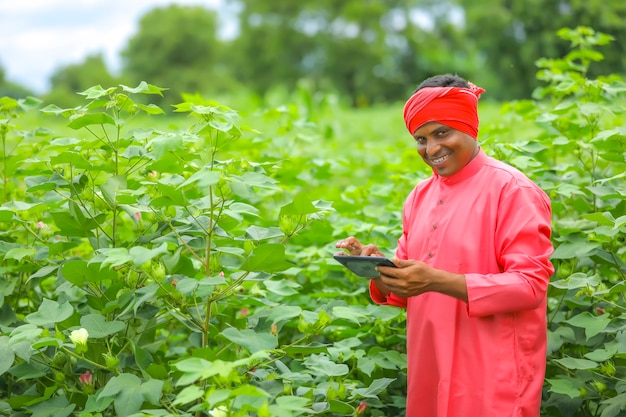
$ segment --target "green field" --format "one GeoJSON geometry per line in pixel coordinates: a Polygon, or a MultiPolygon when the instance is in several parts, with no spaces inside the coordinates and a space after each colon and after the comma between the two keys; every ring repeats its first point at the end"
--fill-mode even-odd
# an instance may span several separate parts
{"type": "MultiPolygon", "coordinates": [[[[420,179],[430,176],[401,120],[401,104],[352,110],[330,97],[294,96],[275,106],[223,103],[235,110],[199,99],[179,105],[180,115],[164,115],[141,102],[157,89],[144,83],[136,88],[91,89],[81,109],[27,109],[27,103],[5,98],[0,101],[0,126],[3,200],[0,209],[0,274],[0,412],[7,415],[80,416],[296,416],[403,415],[406,385],[405,316],[401,309],[371,304],[365,280],[350,274],[331,258],[336,240],[352,234],[392,255],[400,230],[400,212],[405,196],[420,179]]],[[[549,356],[541,415],[619,417],[626,409],[625,253],[626,215],[626,133],[622,122],[624,84],[572,76],[548,84],[546,100],[481,104],[480,140],[487,152],[520,168],[549,193],[553,206],[554,276],[549,291],[549,356]]]]}

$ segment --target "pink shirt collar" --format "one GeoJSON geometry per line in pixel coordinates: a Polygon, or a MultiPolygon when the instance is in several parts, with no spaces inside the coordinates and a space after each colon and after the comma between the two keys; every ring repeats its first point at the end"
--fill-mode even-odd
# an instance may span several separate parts
{"type": "Polygon", "coordinates": [[[450,186],[461,182],[473,176],[487,163],[488,157],[484,151],[480,147],[477,154],[468,164],[455,174],[448,176],[440,176],[435,172],[433,170],[433,176],[444,184],[450,186]]]}

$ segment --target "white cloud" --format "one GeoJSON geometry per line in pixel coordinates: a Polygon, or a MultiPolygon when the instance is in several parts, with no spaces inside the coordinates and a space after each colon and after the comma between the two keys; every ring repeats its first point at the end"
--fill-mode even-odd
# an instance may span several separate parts
{"type": "Polygon", "coordinates": [[[110,69],[115,73],[119,68],[119,54],[130,37],[136,32],[139,18],[153,8],[170,4],[201,5],[213,8],[219,7],[223,0],[0,0],[0,64],[5,70],[7,79],[24,85],[40,93],[44,92],[49,88],[48,81],[54,70],[64,65],[81,62],[89,54],[102,53],[110,69]]]}

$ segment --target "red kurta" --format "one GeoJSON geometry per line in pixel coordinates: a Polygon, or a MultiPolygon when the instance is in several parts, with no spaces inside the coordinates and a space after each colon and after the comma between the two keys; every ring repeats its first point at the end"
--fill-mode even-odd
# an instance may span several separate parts
{"type": "Polygon", "coordinates": [[[469,301],[465,303],[452,297],[433,292],[406,299],[391,294],[386,300],[372,283],[369,291],[374,302],[407,308],[408,391],[407,396],[407,417],[538,417],[546,362],[546,293],[549,280],[554,270],[549,260],[553,247],[550,241],[551,225],[551,210],[548,196],[518,170],[489,157],[481,149],[479,153],[464,169],[451,176],[441,177],[436,174],[416,186],[405,202],[403,217],[403,235],[399,240],[396,256],[401,259],[420,260],[438,269],[465,274],[469,301]]]}

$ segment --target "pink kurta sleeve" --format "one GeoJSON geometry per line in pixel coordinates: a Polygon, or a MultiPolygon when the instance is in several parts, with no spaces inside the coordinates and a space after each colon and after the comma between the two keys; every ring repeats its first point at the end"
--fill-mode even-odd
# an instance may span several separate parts
{"type": "Polygon", "coordinates": [[[407,303],[407,299],[394,295],[396,294],[391,293],[386,297],[382,295],[376,286],[373,281],[370,281],[370,296],[373,301],[378,304],[387,305],[398,306],[396,307],[406,308],[407,303]]]}
{"type": "Polygon", "coordinates": [[[550,242],[551,224],[551,210],[547,196],[539,189],[529,186],[512,187],[501,199],[494,237],[498,262],[501,272],[493,274],[465,273],[468,295],[468,314],[472,317],[476,317],[535,309],[540,305],[545,297],[549,280],[554,270],[549,258],[554,248],[550,242]]]}

